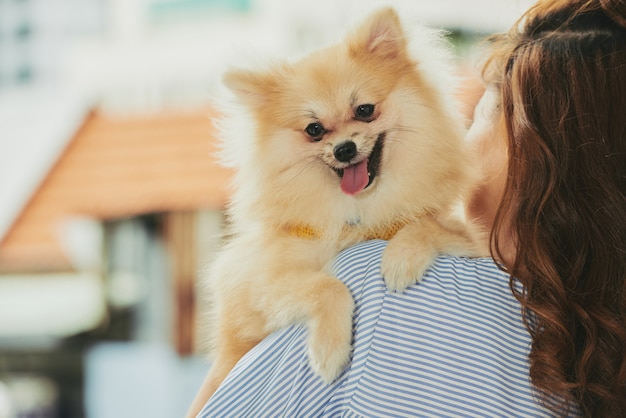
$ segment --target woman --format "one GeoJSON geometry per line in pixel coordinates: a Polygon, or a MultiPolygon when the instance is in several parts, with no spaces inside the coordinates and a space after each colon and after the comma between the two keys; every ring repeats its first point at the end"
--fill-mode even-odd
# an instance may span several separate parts
{"type": "Polygon", "coordinates": [[[514,29],[494,42],[495,51],[483,71],[488,86],[477,108],[468,139],[484,150],[485,183],[468,205],[468,210],[490,228],[493,259],[438,258],[420,283],[401,295],[385,292],[379,266],[384,241],[367,242],[340,254],[334,272],[349,286],[356,300],[354,352],[351,367],[331,386],[324,385],[307,367],[304,327],[293,327],[270,336],[244,358],[200,413],[199,417],[412,416],[540,417],[549,416],[626,417],[626,3],[622,0],[544,0],[531,9],[514,29]]]}
{"type": "Polygon", "coordinates": [[[555,410],[566,405],[559,399],[579,404],[586,417],[626,417],[626,117],[626,5],[624,1],[596,0],[541,1],[530,14],[522,29],[511,33],[512,52],[506,54],[501,87],[504,119],[509,140],[508,177],[492,231],[494,254],[505,262],[506,270],[524,286],[521,292],[513,291],[523,305],[523,317],[532,337],[532,348],[529,356],[531,382],[542,392],[544,401],[555,410]],[[511,235],[513,249],[503,251],[511,235]]]}

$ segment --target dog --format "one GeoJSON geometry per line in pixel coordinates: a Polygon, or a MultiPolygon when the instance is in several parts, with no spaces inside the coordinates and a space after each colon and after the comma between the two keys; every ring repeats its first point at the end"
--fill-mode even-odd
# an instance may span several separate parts
{"type": "Polygon", "coordinates": [[[380,269],[389,290],[400,292],[418,280],[439,252],[472,256],[485,251],[478,244],[476,227],[452,210],[470,188],[475,177],[471,154],[463,142],[464,125],[451,100],[452,94],[441,79],[449,69],[445,62],[438,68],[434,62],[448,55],[438,44],[441,38],[430,33],[420,40],[422,56],[415,56],[396,10],[388,7],[373,12],[339,43],[313,52],[294,62],[281,62],[260,70],[230,69],[222,79],[238,104],[221,125],[224,163],[235,168],[232,197],[227,209],[228,237],[210,269],[206,285],[213,299],[211,319],[213,323],[214,362],[208,376],[211,395],[242,356],[271,332],[297,322],[308,326],[308,356],[311,369],[327,383],[334,381],[348,364],[351,352],[353,299],[347,287],[329,271],[329,265],[340,251],[363,240],[388,239],[380,269]]]}

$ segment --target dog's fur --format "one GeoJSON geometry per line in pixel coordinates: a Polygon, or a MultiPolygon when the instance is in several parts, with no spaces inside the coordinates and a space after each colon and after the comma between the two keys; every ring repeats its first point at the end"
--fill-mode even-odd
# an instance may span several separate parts
{"type": "Polygon", "coordinates": [[[472,160],[463,142],[463,122],[449,103],[451,95],[435,80],[444,74],[433,74],[429,60],[439,60],[433,55],[413,56],[396,12],[388,7],[372,14],[339,44],[315,52],[294,63],[283,63],[262,71],[232,70],[223,77],[226,85],[235,95],[252,127],[250,135],[240,135],[246,124],[235,118],[224,129],[225,154],[236,170],[232,200],[228,209],[229,238],[211,268],[208,284],[215,302],[213,307],[215,358],[209,377],[212,394],[241,356],[272,331],[296,322],[307,325],[310,366],[326,383],[336,379],[348,362],[351,350],[353,300],[347,287],[327,270],[330,263],[340,250],[366,239],[390,237],[389,231],[400,230],[390,241],[383,255],[382,272],[389,289],[399,291],[417,281],[438,252],[474,254],[478,251],[472,229],[452,215],[450,209],[472,183],[472,160]],[[367,159],[368,169],[375,177],[365,189],[363,171],[354,169],[359,161],[367,159]],[[348,142],[355,144],[340,152],[336,150],[348,142]],[[341,180],[342,174],[354,179],[341,180]]]}

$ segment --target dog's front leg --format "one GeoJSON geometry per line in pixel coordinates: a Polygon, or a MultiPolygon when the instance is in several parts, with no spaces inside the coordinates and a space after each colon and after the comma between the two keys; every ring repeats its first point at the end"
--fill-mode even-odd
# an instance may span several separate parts
{"type": "Polygon", "coordinates": [[[419,281],[436,256],[440,253],[459,256],[467,256],[474,257],[488,254],[483,235],[475,225],[467,223],[451,214],[445,214],[438,216],[424,216],[404,227],[390,240],[382,258],[381,271],[388,288],[393,291],[402,292],[409,286],[419,281]]]}
{"type": "Polygon", "coordinates": [[[436,236],[440,230],[437,224],[429,216],[403,227],[389,242],[383,253],[381,265],[381,272],[388,289],[397,292],[401,292],[411,285],[419,281],[424,273],[438,253],[436,236]]]}
{"type": "Polygon", "coordinates": [[[273,276],[265,286],[260,299],[261,305],[267,314],[268,328],[278,329],[291,324],[300,322],[307,326],[309,333],[307,342],[310,365],[313,371],[327,383],[333,382],[341,373],[349,361],[352,345],[352,317],[354,306],[353,298],[347,286],[335,277],[321,271],[294,270],[283,271],[273,276]]]}

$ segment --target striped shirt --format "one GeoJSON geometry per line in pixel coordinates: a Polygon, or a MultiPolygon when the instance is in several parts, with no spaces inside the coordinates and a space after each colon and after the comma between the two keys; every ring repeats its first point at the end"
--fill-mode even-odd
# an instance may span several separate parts
{"type": "Polygon", "coordinates": [[[380,262],[386,241],[370,241],[341,252],[334,265],[334,273],[350,288],[356,303],[354,319],[354,349],[351,364],[332,385],[325,385],[309,368],[306,345],[307,329],[302,326],[293,326],[273,334],[244,356],[197,417],[255,417],[346,417],[551,417],[536,399],[529,381],[528,355],[531,339],[522,322],[520,305],[510,292],[508,275],[502,272],[491,258],[472,259],[444,256],[438,257],[420,282],[400,294],[387,291],[380,273],[380,262]]]}

